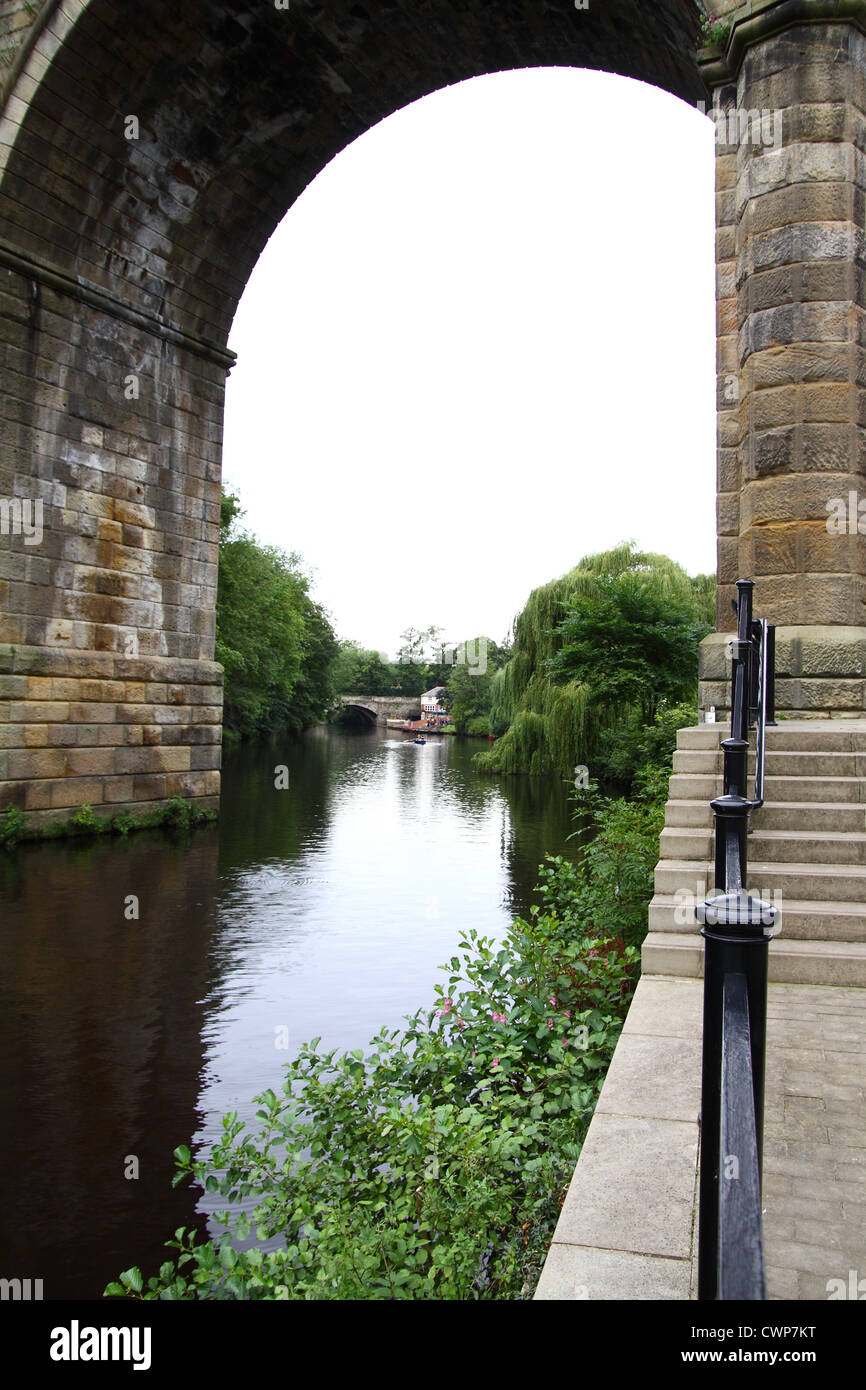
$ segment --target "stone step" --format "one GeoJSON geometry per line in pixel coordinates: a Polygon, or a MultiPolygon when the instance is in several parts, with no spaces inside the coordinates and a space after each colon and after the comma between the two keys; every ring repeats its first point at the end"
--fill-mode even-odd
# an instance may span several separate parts
{"type": "MultiPolygon", "coordinates": [[[[840,777],[866,778],[866,752],[804,751],[778,751],[767,749],[764,775],[814,777],[834,779],[840,777]]],[[[673,756],[673,770],[674,774],[693,773],[712,776],[721,773],[723,756],[721,749],[677,750],[673,756]]],[[[747,763],[750,779],[754,774],[755,756],[750,752],[747,763]]]]}
{"type": "Polygon", "coordinates": [[[765,777],[764,794],[766,802],[772,803],[797,801],[854,804],[866,804],[866,782],[859,776],[843,776],[837,777],[790,775],[771,775],[768,769],[765,777]]]}
{"type": "MultiPolygon", "coordinates": [[[[818,985],[866,987],[866,942],[836,941],[800,941],[781,938],[771,942],[769,950],[769,978],[771,982],[818,985]]],[[[698,978],[702,975],[704,943],[702,938],[679,934],[652,931],[646,936],[642,949],[642,972],[648,974],[659,974],[698,978]]]]}
{"type": "MultiPolygon", "coordinates": [[[[866,832],[866,807],[856,803],[784,802],[766,803],[750,815],[750,826],[757,831],[805,831],[816,830],[854,833],[866,832]]],[[[671,828],[692,828],[704,830],[713,829],[713,814],[708,800],[670,800],[666,805],[665,826],[671,828]]]]}
{"type": "Polygon", "coordinates": [[[665,812],[665,828],[688,827],[713,830],[713,813],[709,804],[709,800],[684,800],[670,800],[666,803],[665,812]]]}
{"type": "MultiPolygon", "coordinates": [[[[866,781],[859,777],[776,776],[767,771],[765,778],[765,800],[772,803],[783,802],[807,802],[855,804],[866,804],[866,781]]],[[[722,777],[720,767],[717,774],[676,773],[670,778],[669,795],[672,800],[708,801],[722,792],[722,777]]]]}
{"type": "MultiPolygon", "coordinates": [[[[783,721],[766,729],[767,751],[823,751],[866,752],[866,722],[862,721],[783,721]]],[[[731,733],[729,724],[695,726],[678,731],[677,746],[679,750],[715,749],[731,733]]],[[[755,730],[750,732],[750,742],[754,748],[755,730]]]]}
{"type": "MultiPolygon", "coordinates": [[[[753,891],[768,895],[778,892],[799,901],[831,901],[850,903],[866,901],[866,865],[855,864],[833,865],[797,862],[773,863],[751,860],[748,872],[748,885],[753,891]]],[[[713,878],[713,865],[695,860],[662,860],[655,867],[654,886],[656,894],[672,895],[685,892],[705,896],[713,878]]]]}
{"type": "MultiPolygon", "coordinates": [[[[819,830],[773,830],[755,827],[748,836],[749,860],[757,859],[769,863],[798,863],[831,866],[866,866],[866,833],[819,830]]],[[[665,827],[660,835],[660,858],[665,859],[706,861],[714,856],[714,829],[687,827],[665,827]]]]}
{"type": "Polygon", "coordinates": [[[765,802],[763,806],[751,814],[750,823],[758,831],[804,831],[817,830],[855,833],[866,832],[866,807],[861,803],[785,802],[765,802]]]}
{"type": "MultiPolygon", "coordinates": [[[[832,901],[809,901],[780,897],[776,904],[781,908],[781,918],[774,934],[793,940],[866,942],[866,902],[839,903],[832,901]]],[[[693,894],[687,899],[657,893],[652,899],[649,909],[649,931],[691,935],[699,934],[699,926],[694,917],[694,907],[697,900],[693,894]]],[[[774,901],[771,891],[767,900],[774,901]]]]}
{"type": "Polygon", "coordinates": [[[714,724],[703,724],[684,728],[677,731],[677,750],[683,750],[718,749],[721,739],[728,736],[730,732],[729,726],[714,724]]]}

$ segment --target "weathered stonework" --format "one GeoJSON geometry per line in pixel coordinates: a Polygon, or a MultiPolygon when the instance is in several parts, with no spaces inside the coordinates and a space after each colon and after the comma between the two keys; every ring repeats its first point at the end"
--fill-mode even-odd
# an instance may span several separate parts
{"type": "Polygon", "coordinates": [[[180,796],[214,809],[218,806],[222,699],[222,669],[217,663],[157,657],[127,657],[108,652],[65,651],[0,645],[0,792],[4,809],[9,803],[24,811],[38,813],[37,822],[66,818],[74,808],[88,802],[97,814],[114,814],[119,810],[144,810],[148,804],[180,796]]]}
{"type": "MultiPolygon", "coordinates": [[[[723,51],[704,56],[703,72],[714,93],[713,108],[736,114],[739,138],[732,144],[717,140],[718,469],[718,628],[732,629],[731,602],[737,577],[755,579],[755,611],[785,632],[778,653],[777,707],[809,714],[863,713],[866,685],[849,670],[851,653],[866,646],[866,544],[856,528],[828,530],[834,508],[854,494],[866,501],[866,373],[863,275],[866,123],[866,9],[856,4],[824,5],[818,0],[715,6],[735,24],[723,51]],[[755,138],[754,117],[765,118],[760,140],[755,138]],[[818,628],[825,636],[817,646],[810,634],[818,628]]],[[[718,679],[715,639],[706,640],[701,659],[701,705],[727,707],[730,695],[718,679]]]]}

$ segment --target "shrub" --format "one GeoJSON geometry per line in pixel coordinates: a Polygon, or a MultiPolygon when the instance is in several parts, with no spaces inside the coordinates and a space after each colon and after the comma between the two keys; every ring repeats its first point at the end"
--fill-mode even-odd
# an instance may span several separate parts
{"type": "Polygon", "coordinates": [[[27,823],[26,816],[11,803],[0,816],[0,846],[10,848],[26,835],[27,829],[27,823]]]}
{"type": "Polygon", "coordinates": [[[69,824],[76,832],[93,833],[98,832],[99,823],[91,805],[83,802],[70,817],[69,824]]]}

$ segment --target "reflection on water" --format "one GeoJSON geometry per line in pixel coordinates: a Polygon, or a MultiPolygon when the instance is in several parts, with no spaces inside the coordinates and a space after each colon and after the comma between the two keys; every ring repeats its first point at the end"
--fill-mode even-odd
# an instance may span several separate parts
{"type": "Polygon", "coordinates": [[[201,1224],[192,1193],[171,1189],[172,1148],[195,1137],[196,1148],[214,1139],[227,1109],[251,1118],[253,1094],[280,1082],[280,1066],[302,1041],[319,1035],[327,1047],[363,1047],[382,1026],[397,1027],[407,1013],[431,1004],[439,967],[454,951],[462,928],[500,937],[514,914],[527,912],[544,852],[563,852],[569,831],[567,785],[533,778],[482,779],[469,762],[480,743],[445,738],[420,746],[391,735],[317,731],[302,740],[236,750],[225,759],[221,821],[179,845],[151,834],[120,841],[34,846],[0,858],[2,973],[0,980],[0,1081],[7,1119],[0,1145],[6,1199],[0,1221],[0,1277],[43,1278],[45,1297],[98,1297],[106,1281],[134,1262],[154,1270],[163,1256],[162,1242],[179,1225],[201,1224]],[[139,899],[138,921],[124,915],[131,894],[139,899]],[[288,766],[289,788],[277,790],[275,772],[288,766]]]}

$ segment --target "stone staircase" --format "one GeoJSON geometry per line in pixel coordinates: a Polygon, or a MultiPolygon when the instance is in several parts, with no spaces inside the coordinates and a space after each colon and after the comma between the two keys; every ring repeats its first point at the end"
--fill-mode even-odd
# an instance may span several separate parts
{"type": "MultiPolygon", "coordinates": [[[[781,919],[770,949],[769,978],[774,982],[866,987],[866,720],[785,720],[767,729],[764,806],[750,815],[747,886],[781,908],[781,919]]],[[[655,894],[649,907],[649,931],[642,950],[642,973],[697,977],[702,973],[703,945],[693,908],[713,887],[713,816],[708,802],[722,792],[722,739],[730,734],[730,725],[710,724],[680,730],[655,877],[655,894]]],[[[749,754],[749,790],[754,789],[754,733],[749,754]]]]}

